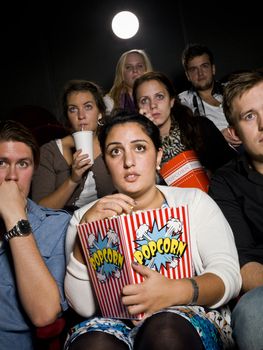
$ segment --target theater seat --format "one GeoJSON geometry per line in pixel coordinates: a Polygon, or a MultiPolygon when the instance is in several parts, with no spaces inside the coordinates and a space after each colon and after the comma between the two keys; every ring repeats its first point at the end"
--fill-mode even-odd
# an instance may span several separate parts
{"type": "Polygon", "coordinates": [[[59,318],[53,323],[47,326],[43,327],[39,327],[36,329],[37,349],[38,350],[59,350],[63,349],[63,345],[65,340],[65,332],[66,320],[64,317],[60,317],[62,318],[59,318]]]}
{"type": "Polygon", "coordinates": [[[22,105],[24,106],[19,106],[11,110],[11,112],[7,115],[7,119],[12,119],[17,121],[21,123],[27,127],[32,130],[32,129],[41,125],[51,124],[55,124],[58,122],[54,115],[48,110],[46,108],[36,105],[22,105]]]}
{"type": "Polygon", "coordinates": [[[85,319],[80,316],[72,309],[69,307],[67,311],[64,312],[63,316],[59,318],[53,323],[45,327],[38,327],[36,330],[36,338],[37,342],[35,350],[63,350],[64,345],[67,335],[67,333],[70,328],[83,321],[85,319]]]}
{"type": "Polygon", "coordinates": [[[36,127],[32,129],[31,130],[35,137],[39,145],[40,146],[52,140],[62,138],[70,134],[70,130],[62,125],[58,124],[44,124],[46,125],[41,125],[36,127]]]}

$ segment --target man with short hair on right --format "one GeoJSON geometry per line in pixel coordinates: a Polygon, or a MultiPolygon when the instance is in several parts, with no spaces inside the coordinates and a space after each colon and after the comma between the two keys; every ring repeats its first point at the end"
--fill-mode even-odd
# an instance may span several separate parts
{"type": "Polygon", "coordinates": [[[233,75],[224,90],[223,103],[224,112],[229,123],[231,133],[242,141],[244,152],[216,171],[211,180],[209,193],[221,208],[233,231],[238,251],[242,278],[242,295],[233,309],[232,318],[233,334],[240,350],[258,350],[263,349],[263,72],[252,71],[233,75]]]}

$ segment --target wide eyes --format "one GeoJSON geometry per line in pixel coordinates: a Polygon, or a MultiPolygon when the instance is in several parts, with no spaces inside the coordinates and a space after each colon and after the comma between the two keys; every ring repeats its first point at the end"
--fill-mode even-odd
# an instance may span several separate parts
{"type": "Polygon", "coordinates": [[[77,107],[68,107],[68,112],[71,113],[76,113],[78,111],[77,107]]]}
{"type": "MultiPolygon", "coordinates": [[[[123,154],[125,154],[125,150],[121,147],[114,147],[110,149],[108,149],[108,154],[114,158],[115,157],[119,156],[123,154]]],[[[142,144],[133,144],[132,146],[132,150],[130,151],[134,151],[136,153],[142,153],[146,151],[146,145],[142,144]]]]}
{"type": "Polygon", "coordinates": [[[203,63],[205,64],[201,64],[199,67],[193,66],[195,67],[189,67],[187,70],[189,74],[196,74],[200,71],[205,71],[209,69],[210,69],[211,65],[210,63],[203,63]]]}
{"type": "Polygon", "coordinates": [[[157,94],[156,96],[156,100],[160,100],[159,101],[164,99],[166,97],[164,95],[160,93],[161,94],[157,94]]]}
{"type": "Polygon", "coordinates": [[[146,146],[144,145],[139,145],[136,147],[136,151],[140,152],[140,153],[145,151],[146,150],[146,146]]]}
{"type": "Polygon", "coordinates": [[[248,121],[254,120],[256,117],[256,115],[252,113],[249,113],[245,115],[241,118],[248,121]]]}
{"type": "Polygon", "coordinates": [[[127,65],[125,66],[125,70],[129,72],[136,71],[143,71],[144,73],[145,69],[145,68],[144,64],[137,64],[135,65],[127,65]]]}
{"type": "MultiPolygon", "coordinates": [[[[29,167],[32,163],[28,160],[22,160],[16,163],[17,168],[18,167],[21,168],[25,168],[29,167]]],[[[3,159],[0,159],[0,168],[6,168],[10,166],[9,162],[3,159]]]]}
{"type": "Polygon", "coordinates": [[[163,100],[165,99],[165,95],[161,93],[159,93],[155,95],[151,101],[150,97],[146,96],[145,96],[140,99],[139,98],[139,103],[141,106],[150,105],[152,103],[158,102],[163,100]]]}
{"type": "Polygon", "coordinates": [[[119,155],[121,152],[119,148],[113,148],[113,149],[109,151],[111,152],[109,152],[111,156],[114,156],[112,157],[119,155]]]}
{"type": "MultiPolygon", "coordinates": [[[[68,112],[72,114],[79,113],[80,110],[79,107],[75,106],[69,106],[68,108],[68,112]]],[[[89,111],[93,109],[93,105],[92,103],[88,103],[84,105],[83,108],[85,112],[89,111]]]]}
{"type": "Polygon", "coordinates": [[[86,104],[84,107],[85,110],[88,111],[92,109],[93,107],[93,105],[89,103],[90,104],[86,104]]]}
{"type": "Polygon", "coordinates": [[[150,104],[150,99],[148,97],[144,97],[139,100],[140,105],[146,105],[150,104]]]}
{"type": "Polygon", "coordinates": [[[1,160],[0,161],[0,167],[3,168],[5,167],[7,163],[5,162],[7,161],[1,160]]]}
{"type": "Polygon", "coordinates": [[[31,164],[27,161],[22,160],[22,161],[19,162],[18,165],[20,168],[26,168],[31,164]]]}

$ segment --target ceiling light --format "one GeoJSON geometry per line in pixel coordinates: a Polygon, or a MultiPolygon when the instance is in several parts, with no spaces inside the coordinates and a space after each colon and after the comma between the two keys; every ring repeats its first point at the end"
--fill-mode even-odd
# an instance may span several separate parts
{"type": "Polygon", "coordinates": [[[112,29],[115,35],[122,39],[128,39],[134,36],[137,32],[139,28],[139,22],[137,17],[131,12],[127,11],[123,11],[118,13],[117,13],[114,17],[112,21],[112,29]]]}

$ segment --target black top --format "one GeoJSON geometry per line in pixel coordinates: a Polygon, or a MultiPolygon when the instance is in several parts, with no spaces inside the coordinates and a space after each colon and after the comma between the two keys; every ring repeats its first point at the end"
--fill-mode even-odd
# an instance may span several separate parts
{"type": "Polygon", "coordinates": [[[217,203],[223,212],[229,223],[234,233],[236,244],[238,250],[240,263],[241,267],[249,262],[257,262],[263,264],[263,175],[253,169],[244,153],[231,161],[216,172],[212,177],[209,190],[209,194],[217,203]]]}
{"type": "Polygon", "coordinates": [[[237,153],[227,142],[222,134],[212,121],[205,117],[196,117],[196,121],[198,121],[200,128],[202,137],[204,142],[204,146],[202,151],[198,152],[198,156],[201,163],[205,168],[209,169],[212,173],[235,157],[236,157],[237,153]]]}

